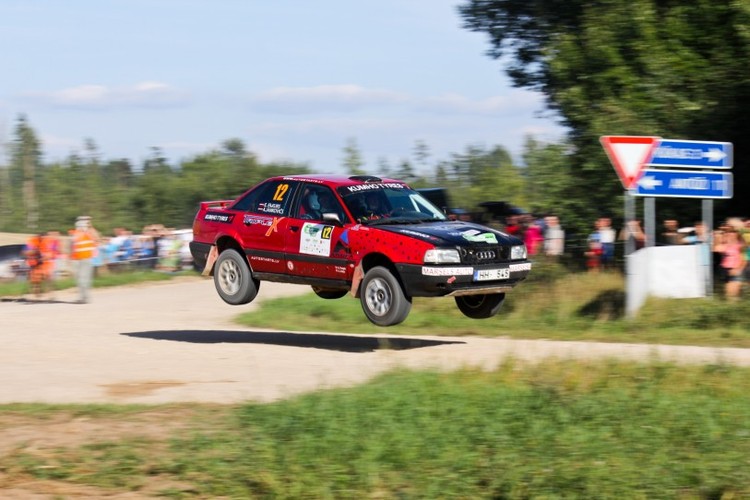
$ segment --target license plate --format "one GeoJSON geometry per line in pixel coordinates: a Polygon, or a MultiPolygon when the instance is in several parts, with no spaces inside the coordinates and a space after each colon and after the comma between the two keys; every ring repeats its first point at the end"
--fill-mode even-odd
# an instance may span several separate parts
{"type": "Polygon", "coordinates": [[[510,271],[507,267],[503,269],[492,269],[476,270],[474,274],[474,281],[480,281],[495,280],[510,279],[510,271]]]}

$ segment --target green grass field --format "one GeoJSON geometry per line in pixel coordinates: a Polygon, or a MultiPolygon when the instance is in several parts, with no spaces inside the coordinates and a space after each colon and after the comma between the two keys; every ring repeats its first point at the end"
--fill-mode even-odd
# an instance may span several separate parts
{"type": "MultiPolygon", "coordinates": [[[[44,405],[0,405],[0,427],[8,437],[27,436],[0,447],[0,497],[4,489],[55,492],[54,498],[75,498],[83,487],[90,497],[126,494],[172,498],[323,498],[632,499],[750,499],[750,369],[725,365],[683,366],[661,363],[551,361],[533,365],[509,360],[495,371],[463,370],[451,373],[396,371],[357,387],[322,391],[271,404],[138,406],[44,405]],[[52,423],[86,426],[100,432],[53,444],[45,445],[45,429],[52,423]]],[[[617,274],[567,274],[553,268],[511,292],[500,316],[480,322],[462,317],[451,300],[433,299],[416,300],[408,321],[394,328],[380,329],[367,323],[356,299],[325,300],[312,295],[268,301],[258,312],[243,314],[238,320],[247,326],[370,333],[471,335],[750,347],[748,299],[732,304],[719,299],[650,301],[634,321],[622,318],[622,277],[617,274]]]]}
{"type": "Polygon", "coordinates": [[[156,491],[157,496],[176,498],[475,498],[479,499],[576,498],[710,499],[750,497],[750,370],[724,366],[684,367],[609,362],[586,363],[558,362],[532,366],[509,362],[495,372],[463,371],[450,374],[398,371],[356,388],[330,390],[271,404],[251,404],[223,407],[58,407],[18,405],[0,407],[0,422],[25,418],[25,422],[66,416],[110,427],[156,412],[173,431],[157,435],[115,438],[50,449],[38,446],[19,447],[3,457],[0,478],[7,485],[31,481],[96,487],[99,493],[156,491]]]}

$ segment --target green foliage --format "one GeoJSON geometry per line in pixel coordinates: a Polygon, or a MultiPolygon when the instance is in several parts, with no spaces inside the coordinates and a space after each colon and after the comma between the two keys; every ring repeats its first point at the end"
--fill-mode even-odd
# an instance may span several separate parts
{"type": "Polygon", "coordinates": [[[85,214],[93,217],[97,228],[106,235],[118,226],[138,231],[147,224],[161,223],[168,227],[190,227],[200,201],[234,198],[258,182],[272,175],[310,172],[304,164],[260,164],[254,155],[246,151],[241,139],[231,139],[224,142],[219,149],[195,156],[173,167],[156,147],[140,169],[134,168],[128,160],[112,160],[104,162],[93,140],[86,140],[83,155],[74,152],[64,161],[42,164],[40,147],[33,130],[25,118],[21,116],[16,132],[11,164],[7,169],[0,165],[0,220],[0,231],[21,232],[55,230],[64,231],[71,228],[77,216],[85,214]]]}
{"type": "MultiPolygon", "coordinates": [[[[686,139],[726,141],[741,145],[750,131],[746,112],[750,67],[745,63],[750,55],[750,10],[745,2],[730,0],[709,1],[613,0],[604,2],[540,0],[467,0],[459,9],[467,28],[490,35],[490,56],[501,59],[515,85],[544,92],[549,106],[570,129],[571,148],[568,196],[577,211],[591,221],[597,213],[620,213],[622,188],[612,178],[612,170],[598,143],[600,135],[656,135],[686,139]]],[[[735,179],[735,192],[745,192],[750,186],[750,174],[738,169],[735,179]]],[[[728,205],[736,213],[747,214],[746,200],[736,196],[728,205]]],[[[738,150],[736,164],[743,165],[744,153],[738,150]]]]}
{"type": "MultiPolygon", "coordinates": [[[[98,486],[103,496],[120,492],[143,494],[162,484],[161,494],[184,498],[742,498],[750,494],[750,425],[749,370],[730,366],[678,367],[674,365],[615,362],[553,362],[530,366],[509,360],[492,372],[466,370],[450,373],[395,371],[359,387],[329,390],[267,405],[248,403],[219,411],[199,407],[186,416],[184,408],[141,409],[145,418],[154,413],[180,429],[164,436],[108,438],[68,448],[38,449],[38,445],[21,447],[4,458],[3,476],[98,486]]],[[[118,414],[87,414],[87,420],[104,429],[117,422],[118,414]]],[[[0,419],[9,414],[18,421],[18,408],[0,407],[0,419]]],[[[49,408],[64,417],[69,408],[49,408]]],[[[139,420],[139,414],[130,412],[129,418],[139,420]]]]}

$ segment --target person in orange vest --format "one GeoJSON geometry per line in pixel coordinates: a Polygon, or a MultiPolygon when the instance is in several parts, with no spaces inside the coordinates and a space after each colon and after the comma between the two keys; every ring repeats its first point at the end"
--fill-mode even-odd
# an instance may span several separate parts
{"type": "Polygon", "coordinates": [[[93,279],[93,260],[96,254],[98,243],[97,239],[98,234],[92,225],[90,216],[81,216],[76,219],[75,229],[71,232],[72,240],[70,257],[74,262],[79,293],[79,303],[88,303],[90,300],[90,291],[93,279]]]}
{"type": "Polygon", "coordinates": [[[44,276],[44,282],[46,282],[48,290],[54,291],[55,285],[56,266],[60,253],[60,248],[59,233],[55,231],[49,231],[41,238],[42,269],[44,276]]]}
{"type": "Polygon", "coordinates": [[[40,233],[29,238],[26,243],[24,250],[25,261],[28,268],[28,280],[30,287],[30,292],[39,297],[43,292],[43,286],[45,279],[44,267],[43,244],[44,233],[40,233]]]}

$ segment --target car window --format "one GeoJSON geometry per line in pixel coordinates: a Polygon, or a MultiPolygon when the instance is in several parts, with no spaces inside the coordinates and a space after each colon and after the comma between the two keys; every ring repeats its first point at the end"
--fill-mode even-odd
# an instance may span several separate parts
{"type": "Polygon", "coordinates": [[[289,215],[294,192],[299,183],[282,179],[267,182],[250,191],[247,195],[242,198],[232,207],[233,209],[270,215],[289,215]]]}
{"type": "Polygon", "coordinates": [[[331,189],[326,186],[311,184],[305,184],[301,189],[301,195],[297,206],[296,215],[297,218],[309,220],[323,220],[323,213],[335,213],[343,223],[345,220],[344,212],[340,203],[331,189]]]}

